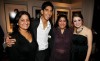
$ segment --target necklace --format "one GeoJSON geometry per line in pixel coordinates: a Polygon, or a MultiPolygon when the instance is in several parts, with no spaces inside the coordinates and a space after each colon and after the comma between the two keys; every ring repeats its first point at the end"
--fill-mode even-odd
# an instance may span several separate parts
{"type": "Polygon", "coordinates": [[[78,31],[77,29],[76,32],[78,34],[84,29],[82,28],[78,31]]]}

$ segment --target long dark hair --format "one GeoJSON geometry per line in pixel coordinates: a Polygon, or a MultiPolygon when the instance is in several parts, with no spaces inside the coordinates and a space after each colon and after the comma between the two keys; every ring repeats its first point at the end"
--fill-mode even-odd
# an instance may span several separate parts
{"type": "MultiPolygon", "coordinates": [[[[13,31],[14,33],[18,32],[18,28],[19,28],[18,24],[17,24],[22,15],[27,15],[30,21],[31,22],[31,18],[29,13],[25,11],[22,11],[18,12],[18,13],[15,18],[13,24],[13,31]]],[[[29,25],[28,31],[30,31],[30,27],[29,25]]],[[[31,24],[31,23],[30,23],[30,24],[31,24]]]]}
{"type": "Polygon", "coordinates": [[[55,28],[59,26],[58,23],[61,17],[64,17],[66,21],[66,28],[69,28],[67,16],[65,15],[59,15],[57,18],[57,20],[54,26],[55,28]]]}

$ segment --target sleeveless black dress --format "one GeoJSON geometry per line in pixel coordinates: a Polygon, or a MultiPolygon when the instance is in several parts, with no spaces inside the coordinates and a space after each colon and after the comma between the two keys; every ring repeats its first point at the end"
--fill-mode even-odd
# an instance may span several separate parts
{"type": "Polygon", "coordinates": [[[72,43],[71,57],[71,61],[84,61],[87,53],[87,47],[88,49],[87,42],[87,37],[82,35],[73,34],[72,43]]]}

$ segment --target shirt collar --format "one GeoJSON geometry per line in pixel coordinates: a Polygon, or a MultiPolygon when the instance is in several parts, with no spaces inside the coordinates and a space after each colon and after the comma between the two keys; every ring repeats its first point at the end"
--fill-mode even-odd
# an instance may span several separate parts
{"type": "MultiPolygon", "coordinates": [[[[49,21],[49,19],[47,23],[47,28],[50,27],[51,27],[51,25],[49,21]]],[[[41,17],[40,20],[40,24],[43,28],[43,23],[41,17]]]]}

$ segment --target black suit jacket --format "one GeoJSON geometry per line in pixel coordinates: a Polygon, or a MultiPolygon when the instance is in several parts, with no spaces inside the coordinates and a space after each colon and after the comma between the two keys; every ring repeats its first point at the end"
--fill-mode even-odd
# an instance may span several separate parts
{"type": "Polygon", "coordinates": [[[4,33],[2,28],[1,27],[0,25],[0,54],[2,50],[3,52],[3,45],[2,45],[4,41],[4,33]]]}
{"type": "Polygon", "coordinates": [[[4,48],[3,47],[4,37],[4,33],[2,28],[1,27],[0,25],[0,61],[1,61],[3,56],[3,52],[4,48]]]}

